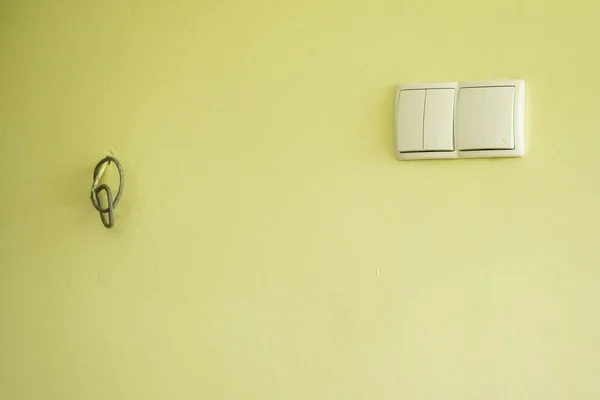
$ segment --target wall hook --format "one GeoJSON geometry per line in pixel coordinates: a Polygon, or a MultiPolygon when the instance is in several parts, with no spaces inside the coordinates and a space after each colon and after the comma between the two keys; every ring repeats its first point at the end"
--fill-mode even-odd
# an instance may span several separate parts
{"type": "Polygon", "coordinates": [[[124,174],[122,166],[118,160],[111,156],[107,156],[95,166],[93,177],[93,183],[91,189],[91,200],[94,207],[100,214],[101,221],[106,228],[112,228],[114,225],[114,211],[122,195],[124,184],[124,174]],[[100,180],[106,169],[111,163],[115,164],[118,170],[119,176],[119,187],[116,195],[113,199],[113,194],[110,188],[105,184],[99,184],[100,180]],[[106,194],[107,198],[107,208],[102,208],[99,195],[103,190],[106,194]],[[106,213],[108,215],[108,219],[104,218],[106,213]]]}

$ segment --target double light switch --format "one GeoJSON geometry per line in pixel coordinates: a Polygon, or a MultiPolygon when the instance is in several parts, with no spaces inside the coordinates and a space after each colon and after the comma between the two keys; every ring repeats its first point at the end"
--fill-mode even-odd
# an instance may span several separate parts
{"type": "Polygon", "coordinates": [[[522,156],[524,152],[524,81],[496,81],[492,82],[450,83],[411,85],[403,85],[398,88],[396,103],[396,150],[399,159],[498,157],[509,157],[522,156]]]}
{"type": "Polygon", "coordinates": [[[402,133],[398,141],[398,150],[402,152],[449,151],[454,150],[453,137],[453,118],[455,89],[421,89],[411,90],[400,90],[398,100],[397,130],[402,133]]]}

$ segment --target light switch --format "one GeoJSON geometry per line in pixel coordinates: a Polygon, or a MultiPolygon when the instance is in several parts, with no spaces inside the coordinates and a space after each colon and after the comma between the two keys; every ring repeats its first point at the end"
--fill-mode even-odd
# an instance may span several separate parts
{"type": "Polygon", "coordinates": [[[426,93],[425,102],[423,145],[424,151],[454,151],[453,138],[453,124],[455,89],[428,89],[426,93]]]}
{"type": "Polygon", "coordinates": [[[401,160],[452,159],[511,157],[522,157],[525,153],[525,82],[521,80],[491,80],[486,81],[446,82],[404,84],[397,86],[394,131],[396,142],[396,157],[401,160]]]}
{"type": "Polygon", "coordinates": [[[398,97],[396,115],[396,132],[397,150],[400,152],[412,152],[423,151],[423,133],[426,90],[400,90],[398,97]]]}
{"type": "Polygon", "coordinates": [[[456,142],[458,150],[464,151],[475,150],[508,150],[515,149],[514,115],[515,103],[515,86],[493,86],[483,87],[464,87],[459,90],[456,117],[456,142]]]}

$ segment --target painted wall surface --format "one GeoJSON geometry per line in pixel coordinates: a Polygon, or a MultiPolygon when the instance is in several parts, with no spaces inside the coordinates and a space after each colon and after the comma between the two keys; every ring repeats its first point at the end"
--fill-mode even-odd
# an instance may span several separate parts
{"type": "Polygon", "coordinates": [[[0,14],[0,400],[179,399],[530,399],[600,399],[600,108],[599,3],[589,0],[558,2],[538,0],[457,1],[319,0],[280,2],[272,0],[171,1],[109,0],[98,1],[2,1],[0,14]],[[392,129],[394,86],[398,83],[499,79],[520,78],[527,81],[527,156],[521,159],[396,162],[392,129]],[[128,181],[112,232],[104,229],[89,200],[92,168],[110,150],[123,162],[128,181]]]}

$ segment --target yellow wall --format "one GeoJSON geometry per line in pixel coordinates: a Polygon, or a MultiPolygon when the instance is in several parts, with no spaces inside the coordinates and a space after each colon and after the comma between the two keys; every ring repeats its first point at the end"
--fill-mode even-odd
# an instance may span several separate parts
{"type": "Polygon", "coordinates": [[[0,400],[237,399],[599,399],[600,393],[600,66],[598,47],[600,6],[593,0],[404,1],[400,0],[210,1],[2,1],[0,10],[0,400]],[[399,162],[394,159],[392,128],[394,85],[400,83],[520,78],[527,80],[527,156],[521,159],[399,162]],[[88,198],[93,165],[110,150],[124,163],[127,185],[113,231],[104,229],[88,198]]]}

